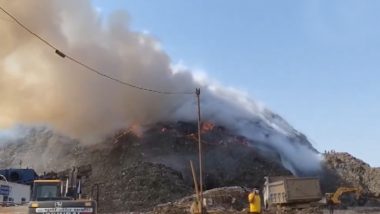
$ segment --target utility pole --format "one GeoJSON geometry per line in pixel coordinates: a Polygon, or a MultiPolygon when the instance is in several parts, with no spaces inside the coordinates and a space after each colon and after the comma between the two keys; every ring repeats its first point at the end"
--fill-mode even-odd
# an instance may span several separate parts
{"type": "Polygon", "coordinates": [[[198,118],[198,146],[199,146],[198,150],[199,156],[199,175],[200,183],[199,181],[200,186],[199,191],[200,213],[203,214],[203,180],[202,153],[201,134],[201,116],[200,111],[201,113],[200,106],[200,88],[197,88],[196,90],[197,100],[198,118]]]}

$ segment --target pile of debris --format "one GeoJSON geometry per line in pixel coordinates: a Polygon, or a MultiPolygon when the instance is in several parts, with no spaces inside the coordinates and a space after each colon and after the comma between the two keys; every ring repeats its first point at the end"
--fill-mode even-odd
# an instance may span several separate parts
{"type": "MultiPolygon", "coordinates": [[[[32,129],[24,138],[5,146],[0,151],[0,168],[18,167],[20,163],[34,169],[41,174],[45,171],[52,171],[59,172],[77,166],[91,166],[91,174],[85,178],[83,185],[83,194],[90,195],[93,185],[99,185],[99,208],[101,212],[147,211],[159,204],[175,201],[193,192],[193,181],[189,163],[191,159],[196,167],[198,158],[196,134],[197,126],[193,123],[179,122],[175,123],[159,123],[145,128],[142,135],[134,129],[122,130],[100,143],[92,145],[82,145],[75,141],[58,135],[49,130],[41,128],[32,129]]],[[[236,185],[248,187],[260,186],[264,183],[263,176],[290,175],[291,173],[282,166],[280,156],[274,151],[270,153],[263,153],[258,148],[247,146],[248,139],[234,134],[225,128],[206,123],[202,128],[204,164],[204,189],[236,185]]],[[[200,170],[196,168],[196,173],[200,170]]]]}
{"type": "MultiPolygon", "coordinates": [[[[193,182],[189,163],[191,159],[197,167],[197,142],[190,136],[196,128],[193,124],[180,123],[176,124],[165,124],[157,125],[145,131],[143,136],[139,137],[131,133],[119,135],[117,143],[111,144],[111,149],[93,150],[91,155],[98,158],[92,162],[94,175],[90,178],[95,182],[104,183],[101,187],[100,207],[101,211],[112,210],[113,212],[120,211],[145,211],[151,209],[158,204],[174,201],[193,192],[193,182]],[[105,180],[104,171],[109,175],[105,180]],[[110,180],[115,181],[109,186],[110,180]],[[110,200],[112,201],[109,206],[107,204],[110,200]]],[[[205,133],[204,147],[204,156],[213,158],[205,158],[205,184],[204,189],[211,189],[217,187],[240,185],[248,187],[261,186],[264,182],[263,178],[267,175],[290,175],[289,171],[282,167],[279,160],[274,157],[269,158],[264,154],[241,143],[241,138],[236,137],[221,129],[214,128],[215,136],[209,132],[205,133]],[[224,143],[212,143],[221,141],[224,143]]]]}
{"type": "MultiPolygon", "coordinates": [[[[176,123],[159,123],[145,128],[142,134],[133,129],[123,130],[105,140],[101,143],[84,146],[75,141],[56,134],[50,130],[39,128],[29,130],[29,134],[15,142],[5,145],[0,151],[0,168],[18,167],[20,163],[36,170],[40,173],[47,171],[61,171],[77,166],[88,166],[91,170],[83,184],[83,193],[90,196],[93,185],[99,185],[100,189],[99,200],[99,208],[101,212],[150,211],[166,213],[173,209],[175,214],[187,208],[193,196],[181,199],[185,196],[193,193],[193,182],[189,163],[191,159],[197,167],[197,140],[196,136],[197,126],[193,123],[178,122],[176,123]]],[[[241,136],[236,135],[225,128],[205,122],[202,126],[202,140],[205,159],[204,166],[205,190],[210,189],[236,185],[250,188],[256,186],[261,187],[264,182],[264,176],[289,175],[292,174],[282,166],[280,157],[275,151],[263,153],[260,149],[250,145],[256,144],[241,136]]],[[[380,170],[376,169],[346,153],[325,153],[324,171],[321,174],[321,185],[325,192],[335,191],[338,186],[359,186],[375,194],[380,194],[380,170]]],[[[219,204],[213,208],[241,212],[246,206],[246,198],[244,188],[234,188],[215,189],[206,193],[211,195],[216,192],[222,196],[211,197],[214,204],[219,204]],[[228,201],[229,206],[221,205],[224,201],[228,201]],[[241,199],[235,195],[234,191],[241,195],[241,199]],[[235,198],[237,202],[230,202],[235,198]]]]}
{"type": "MultiPolygon", "coordinates": [[[[248,198],[249,190],[242,187],[234,186],[232,187],[228,187],[216,188],[211,190],[205,191],[203,195],[207,210],[208,213],[221,214],[240,214],[247,213],[248,209],[248,198]]],[[[190,208],[195,200],[196,195],[192,195],[173,202],[158,205],[152,211],[146,213],[153,214],[191,214],[190,208]]],[[[323,206],[317,206],[313,206],[295,209],[283,209],[282,208],[280,212],[277,207],[272,207],[267,210],[263,208],[262,213],[267,214],[275,214],[279,213],[288,214],[323,214],[323,206]]]]}
{"type": "MultiPolygon", "coordinates": [[[[227,187],[217,188],[210,190],[204,192],[203,197],[206,204],[207,211],[213,213],[245,213],[248,206],[248,202],[247,199],[248,193],[247,189],[240,187],[235,186],[231,187],[227,187]]],[[[175,214],[186,214],[190,213],[190,208],[192,204],[195,200],[196,195],[192,195],[176,201],[163,204],[156,206],[151,213],[156,214],[172,213],[175,214]]]]}
{"type": "Polygon", "coordinates": [[[102,212],[129,211],[148,211],[155,205],[180,198],[192,193],[192,189],[184,183],[183,179],[180,173],[161,164],[156,164],[145,162],[139,162],[141,163],[136,163],[132,166],[122,169],[120,174],[107,176],[110,182],[102,183],[101,185],[99,203],[99,211],[102,212]]]}
{"type": "Polygon", "coordinates": [[[347,185],[355,187],[359,187],[367,191],[372,194],[376,195],[380,195],[380,168],[373,168],[368,164],[361,160],[356,158],[348,153],[330,152],[326,152],[324,155],[325,159],[325,165],[327,169],[334,172],[338,175],[341,180],[342,185],[347,185]]]}

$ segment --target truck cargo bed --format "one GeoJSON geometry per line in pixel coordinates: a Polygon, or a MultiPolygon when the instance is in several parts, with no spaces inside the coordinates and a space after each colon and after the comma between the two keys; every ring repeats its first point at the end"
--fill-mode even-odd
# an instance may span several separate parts
{"type": "Polygon", "coordinates": [[[283,177],[285,178],[267,184],[266,191],[268,191],[268,202],[272,204],[282,204],[301,203],[305,203],[309,202],[318,201],[322,198],[322,196],[320,188],[319,179],[315,178],[307,178],[287,177],[283,177]]]}

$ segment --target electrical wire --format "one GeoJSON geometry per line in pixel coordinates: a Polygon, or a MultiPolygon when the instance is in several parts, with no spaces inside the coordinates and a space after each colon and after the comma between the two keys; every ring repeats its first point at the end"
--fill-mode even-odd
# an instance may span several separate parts
{"type": "MultiPolygon", "coordinates": [[[[14,21],[4,17],[1,15],[0,16],[0,20],[12,23],[14,23],[14,21]]],[[[5,15],[7,15],[6,13],[5,15]]],[[[1,12],[1,14],[2,14],[2,13],[1,12]]]]}
{"type": "Polygon", "coordinates": [[[56,54],[63,58],[66,58],[79,65],[96,74],[101,76],[102,77],[107,78],[120,84],[137,89],[154,93],[162,94],[167,95],[182,94],[187,95],[194,94],[194,92],[182,92],[168,91],[164,91],[156,90],[139,86],[122,80],[116,78],[106,74],[80,61],[75,58],[68,55],[61,51],[48,41],[43,38],[36,33],[35,33],[26,26],[21,22],[14,16],[7,11],[1,6],[0,5],[0,10],[1,10],[6,14],[21,27],[35,37],[45,44],[53,49],[54,49],[56,54]]]}

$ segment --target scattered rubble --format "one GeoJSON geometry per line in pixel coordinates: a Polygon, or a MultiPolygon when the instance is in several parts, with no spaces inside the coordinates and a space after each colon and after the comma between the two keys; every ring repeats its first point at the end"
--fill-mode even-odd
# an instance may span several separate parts
{"type": "MultiPolygon", "coordinates": [[[[227,187],[217,188],[210,190],[204,192],[203,196],[206,203],[207,211],[214,213],[233,213],[242,212],[248,207],[248,203],[247,198],[248,194],[247,189],[236,186],[231,187],[227,187]]],[[[195,194],[181,199],[177,201],[159,205],[154,208],[153,211],[154,214],[175,213],[190,213],[190,208],[192,203],[195,199],[195,194]]]]}

